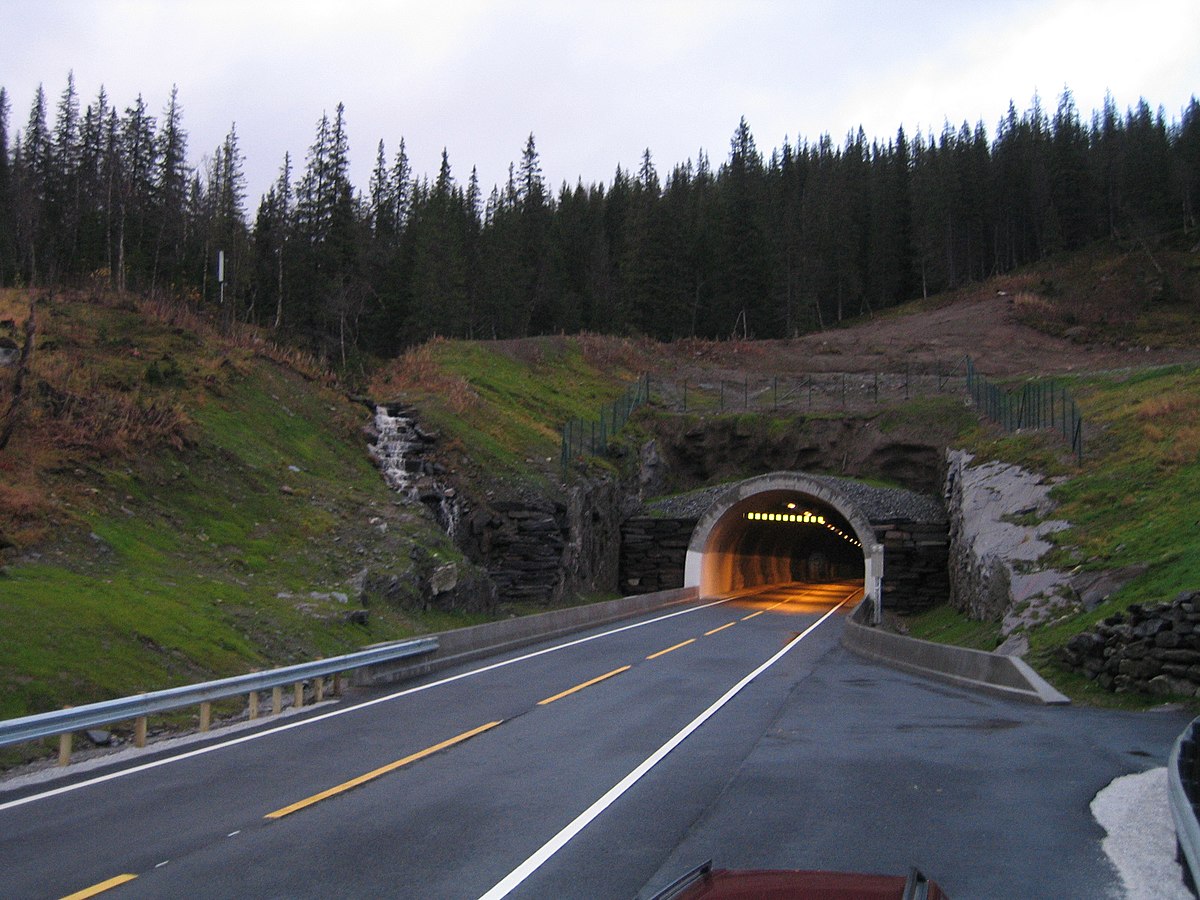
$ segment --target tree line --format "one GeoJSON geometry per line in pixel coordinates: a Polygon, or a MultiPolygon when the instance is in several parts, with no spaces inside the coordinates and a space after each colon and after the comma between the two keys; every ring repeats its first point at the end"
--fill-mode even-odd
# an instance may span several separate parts
{"type": "Polygon", "coordinates": [[[1066,89],[1050,115],[1037,96],[1023,113],[1011,103],[993,133],[979,123],[870,142],[860,127],[838,144],[827,134],[761,153],[744,118],[735,128],[727,156],[714,166],[704,151],[661,176],[648,149],[635,172],[617,168],[610,184],[547,185],[532,133],[504,183],[484,195],[474,169],[464,184],[454,176],[446,151],[434,178],[414,174],[402,140],[391,154],[381,140],[366,191],[350,183],[350,145],[345,108],[321,116],[302,163],[285,154],[277,177],[250,218],[236,126],[199,167],[191,164],[177,89],[156,117],[140,96],[121,111],[102,90],[84,105],[71,75],[53,110],[39,87],[23,130],[12,130],[8,94],[0,87],[0,285],[93,282],[173,296],[224,316],[264,325],[343,363],[357,353],[392,354],[430,337],[501,338],[584,330],[661,338],[791,335],[976,280],[1103,238],[1144,240],[1163,231],[1195,230],[1200,202],[1200,105],[1194,97],[1176,121],[1143,101],[1121,113],[1111,97],[1085,121],[1066,89]],[[217,253],[223,254],[225,285],[217,285],[217,253]]]}

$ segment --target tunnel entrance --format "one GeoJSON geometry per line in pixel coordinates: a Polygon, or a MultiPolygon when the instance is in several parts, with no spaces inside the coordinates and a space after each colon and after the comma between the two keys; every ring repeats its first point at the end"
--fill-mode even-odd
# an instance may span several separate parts
{"type": "Polygon", "coordinates": [[[720,595],[749,588],[799,581],[818,583],[862,578],[866,597],[878,608],[883,569],[883,551],[867,518],[850,497],[831,484],[796,473],[774,473],[738,483],[717,499],[697,523],[687,550],[684,585],[698,587],[702,596],[720,595]]]}

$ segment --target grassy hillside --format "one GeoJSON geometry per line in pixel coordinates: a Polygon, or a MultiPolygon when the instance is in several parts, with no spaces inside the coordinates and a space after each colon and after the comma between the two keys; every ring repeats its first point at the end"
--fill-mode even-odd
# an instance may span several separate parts
{"type": "MultiPolygon", "coordinates": [[[[1035,435],[1003,436],[984,428],[963,442],[982,459],[997,458],[1065,479],[1050,495],[1059,504],[1050,517],[1068,521],[1072,527],[1049,537],[1055,547],[1042,563],[1070,572],[1124,571],[1131,576],[1126,584],[1093,610],[1071,605],[1057,618],[1029,629],[1031,663],[1077,701],[1126,706],[1149,703],[1145,698],[1115,696],[1057,665],[1057,651],[1074,635],[1135,603],[1159,603],[1200,587],[1200,395],[1200,368],[1190,365],[1090,375],[1074,379],[1071,387],[1085,415],[1089,443],[1083,464],[1077,467],[1055,442],[1035,435]]],[[[907,623],[913,636],[986,649],[994,649],[1002,639],[998,622],[974,622],[943,606],[907,623]]]]}
{"type": "Polygon", "coordinates": [[[442,450],[447,461],[470,480],[488,483],[499,490],[518,491],[530,488],[553,492],[560,476],[559,459],[562,423],[574,418],[594,418],[602,407],[612,403],[646,367],[653,342],[584,335],[572,337],[543,337],[517,341],[475,342],[436,340],[412,350],[374,374],[371,393],[382,402],[398,397],[419,407],[421,421],[435,428],[446,442],[442,450]]]}
{"type": "MultiPolygon", "coordinates": [[[[0,454],[0,541],[6,547],[0,577],[0,718],[348,651],[369,643],[453,624],[463,619],[385,607],[371,608],[368,626],[348,624],[347,613],[359,605],[353,578],[365,568],[412,569],[412,558],[457,560],[457,551],[422,511],[398,503],[366,456],[368,412],[328,385],[317,367],[246,335],[224,338],[193,317],[113,297],[73,295],[37,299],[38,335],[28,394],[10,445],[0,454]]],[[[32,295],[11,290],[0,297],[0,317],[20,332],[32,295]]],[[[8,407],[11,374],[0,369],[0,411],[8,407]]]]}

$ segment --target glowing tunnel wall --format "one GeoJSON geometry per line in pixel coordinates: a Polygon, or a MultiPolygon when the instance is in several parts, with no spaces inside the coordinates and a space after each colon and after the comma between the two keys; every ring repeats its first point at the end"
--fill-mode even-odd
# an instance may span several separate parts
{"type": "Polygon", "coordinates": [[[686,555],[684,585],[698,587],[702,596],[711,596],[761,584],[806,580],[795,571],[798,543],[807,539],[801,529],[787,534],[787,526],[758,530],[746,514],[770,508],[783,510],[794,497],[798,508],[808,504],[816,513],[827,509],[830,526],[846,541],[861,545],[862,565],[866,595],[878,609],[883,572],[883,546],[877,543],[868,519],[851,499],[835,488],[798,473],[779,472],[753,478],[734,486],[716,500],[697,524],[686,555]]]}

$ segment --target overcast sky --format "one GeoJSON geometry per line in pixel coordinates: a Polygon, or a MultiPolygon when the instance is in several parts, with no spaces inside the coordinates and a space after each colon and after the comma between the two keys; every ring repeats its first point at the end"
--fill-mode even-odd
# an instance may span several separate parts
{"type": "Polygon", "coordinates": [[[425,0],[204,0],[0,0],[0,83],[11,97],[10,133],[23,130],[37,85],[46,89],[50,121],[71,69],[85,107],[103,86],[121,111],[141,93],[153,113],[162,114],[172,85],[178,86],[192,165],[202,165],[235,123],[248,181],[248,217],[290,151],[299,174],[321,114],[345,103],[355,187],[365,191],[380,138],[390,161],[402,136],[416,173],[435,176],[445,146],[456,179],[464,184],[476,165],[485,196],[506,174],[533,132],[546,179],[556,191],[562,182],[610,183],[616,165],[635,170],[648,147],[662,177],[703,148],[715,166],[725,159],[738,118],[745,116],[764,154],[790,140],[831,134],[838,143],[857,126],[884,142],[902,125],[910,133],[983,120],[990,135],[1012,99],[1024,111],[1037,91],[1050,114],[1066,84],[1086,119],[1110,91],[1122,111],[1143,97],[1175,120],[1200,85],[1200,0],[820,0],[588,0],[425,0]]]}

